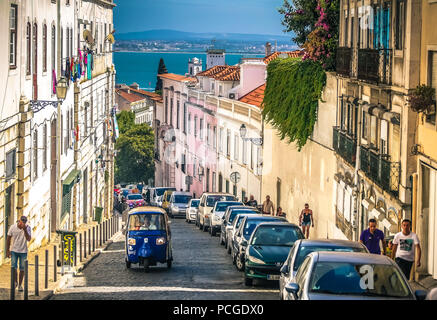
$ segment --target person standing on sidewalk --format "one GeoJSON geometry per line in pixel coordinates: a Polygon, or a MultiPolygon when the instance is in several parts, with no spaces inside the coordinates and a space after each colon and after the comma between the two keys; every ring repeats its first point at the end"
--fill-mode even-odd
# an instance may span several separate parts
{"type": "Polygon", "coordinates": [[[375,219],[370,219],[369,222],[369,228],[363,231],[360,237],[360,242],[366,246],[370,253],[381,255],[380,242],[382,242],[383,249],[383,253],[387,252],[386,251],[386,242],[384,237],[384,233],[380,230],[376,228],[377,223],[375,219]]]}
{"type": "Polygon", "coordinates": [[[302,228],[303,233],[307,240],[309,237],[309,230],[311,226],[314,227],[313,213],[311,209],[309,209],[309,205],[307,202],[304,209],[301,212],[301,213],[299,217],[299,225],[303,227],[302,228]]]}
{"type": "Polygon", "coordinates": [[[250,195],[250,198],[247,205],[253,207],[255,207],[255,209],[258,205],[257,201],[255,200],[253,195],[250,195]]]}
{"type": "Polygon", "coordinates": [[[393,240],[393,245],[392,258],[394,258],[396,262],[409,281],[412,267],[415,260],[415,256],[416,250],[418,253],[418,259],[416,265],[418,267],[420,267],[421,253],[421,249],[419,240],[416,234],[411,231],[411,221],[405,218],[402,222],[402,231],[396,234],[393,240]]]}
{"type": "MultiPolygon", "coordinates": [[[[27,216],[22,216],[18,222],[10,227],[7,236],[6,251],[6,255],[8,258],[11,257],[11,265],[15,270],[15,280],[17,278],[17,274],[18,260],[19,262],[19,267],[20,271],[19,275],[19,286],[18,291],[23,291],[22,282],[23,282],[25,267],[24,269],[24,264],[27,259],[27,254],[28,250],[27,246],[27,242],[31,240],[31,228],[27,224],[27,216]],[[11,239],[12,241],[12,248],[11,245],[11,239]]],[[[15,282],[15,286],[18,286],[17,279],[15,282]]]]}
{"type": "Polygon", "coordinates": [[[262,206],[262,213],[265,214],[272,215],[274,216],[275,214],[273,202],[270,200],[270,196],[268,195],[267,195],[265,200],[262,206]]]}

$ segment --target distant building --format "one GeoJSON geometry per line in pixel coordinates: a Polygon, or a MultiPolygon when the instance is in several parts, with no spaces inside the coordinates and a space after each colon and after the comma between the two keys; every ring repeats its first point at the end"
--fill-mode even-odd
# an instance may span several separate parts
{"type": "Polygon", "coordinates": [[[207,52],[207,56],[206,69],[209,69],[215,66],[222,65],[226,65],[225,60],[225,50],[223,49],[208,49],[207,52]]]}
{"type": "Polygon", "coordinates": [[[202,60],[196,57],[194,58],[189,60],[188,67],[188,72],[186,75],[186,76],[191,77],[193,77],[197,75],[197,73],[202,72],[203,70],[202,60]]]}

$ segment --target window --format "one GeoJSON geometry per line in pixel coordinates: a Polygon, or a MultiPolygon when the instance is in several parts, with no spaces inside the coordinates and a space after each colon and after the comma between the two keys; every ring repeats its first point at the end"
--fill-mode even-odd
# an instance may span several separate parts
{"type": "Polygon", "coordinates": [[[188,116],[187,131],[188,134],[192,133],[191,132],[191,113],[189,113],[188,116]]]}
{"type": "Polygon", "coordinates": [[[6,170],[5,175],[6,173],[6,178],[11,178],[16,172],[16,149],[14,149],[6,153],[6,170]]]}
{"type": "Polygon", "coordinates": [[[16,68],[17,64],[16,62],[17,54],[17,5],[13,4],[12,3],[10,8],[9,27],[9,60],[9,64],[10,68],[16,68]]]}
{"type": "Polygon", "coordinates": [[[43,26],[43,72],[46,72],[47,70],[47,26],[45,23],[43,26]]]}
{"type": "Polygon", "coordinates": [[[38,44],[37,33],[37,26],[36,22],[33,26],[33,74],[37,74],[37,64],[38,58],[37,54],[38,52],[37,48],[38,44]]]}
{"type": "Polygon", "coordinates": [[[229,180],[226,180],[225,187],[226,188],[225,191],[227,193],[229,193],[229,180]]]}
{"type": "Polygon", "coordinates": [[[203,118],[199,120],[199,127],[200,139],[203,140],[203,120],[204,122],[203,118]]]}
{"type": "Polygon", "coordinates": [[[26,34],[27,53],[26,60],[26,74],[29,75],[31,74],[31,24],[29,23],[27,23],[26,34]]]}
{"type": "Polygon", "coordinates": [[[38,176],[38,134],[37,130],[34,131],[33,140],[33,180],[35,181],[38,176]]]}
{"type": "Polygon", "coordinates": [[[47,152],[48,154],[47,146],[47,124],[44,124],[43,131],[43,171],[46,171],[47,169],[47,152]]]}
{"type": "Polygon", "coordinates": [[[219,152],[223,152],[223,133],[224,129],[222,128],[220,128],[219,133],[219,152]]]}
{"type": "Polygon", "coordinates": [[[52,26],[51,37],[51,60],[52,70],[55,70],[56,68],[56,27],[54,26],[52,26]]]}
{"type": "Polygon", "coordinates": [[[231,134],[229,129],[227,129],[227,149],[226,153],[228,157],[230,157],[231,139],[231,134]]]}
{"type": "Polygon", "coordinates": [[[243,164],[247,164],[247,144],[246,140],[242,139],[242,160],[243,164]]]}
{"type": "Polygon", "coordinates": [[[183,111],[183,132],[186,133],[187,131],[187,107],[185,103],[184,102],[183,111]]]}
{"type": "Polygon", "coordinates": [[[209,146],[211,142],[210,133],[210,124],[207,124],[207,136],[206,134],[207,139],[207,143],[209,146]]]}
{"type": "Polygon", "coordinates": [[[165,99],[165,123],[169,124],[168,123],[168,96],[166,96],[165,99]]]}
{"type": "Polygon", "coordinates": [[[362,138],[366,140],[368,139],[368,123],[370,116],[367,112],[363,111],[362,118],[362,138]]]}
{"type": "Polygon", "coordinates": [[[238,160],[239,156],[239,138],[237,134],[235,134],[234,137],[234,159],[237,160],[238,160]]]}
{"type": "MultiPolygon", "coordinates": [[[[437,51],[429,51],[428,56],[428,82],[429,86],[430,86],[436,90],[436,95],[437,93],[437,51]]],[[[434,125],[436,124],[436,114],[435,103],[434,105],[430,111],[426,114],[426,121],[434,125]]]]}
{"type": "Polygon", "coordinates": [[[180,127],[179,128],[180,122],[180,103],[181,102],[177,101],[177,107],[176,122],[176,128],[179,129],[180,127]]]}
{"type": "Polygon", "coordinates": [[[197,137],[197,116],[195,116],[194,119],[194,136],[197,137]]]}
{"type": "Polygon", "coordinates": [[[173,98],[171,98],[170,109],[170,125],[173,126],[173,98]]]}
{"type": "Polygon", "coordinates": [[[396,16],[395,37],[395,46],[396,50],[402,50],[404,46],[404,39],[405,17],[405,0],[397,0],[396,3],[396,16]]]}
{"type": "Polygon", "coordinates": [[[217,147],[217,133],[216,126],[214,126],[213,131],[213,148],[216,149],[217,147]]]}

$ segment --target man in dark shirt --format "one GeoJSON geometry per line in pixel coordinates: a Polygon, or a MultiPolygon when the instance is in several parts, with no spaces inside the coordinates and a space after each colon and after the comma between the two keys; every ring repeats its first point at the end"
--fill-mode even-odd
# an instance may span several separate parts
{"type": "Polygon", "coordinates": [[[369,222],[369,228],[363,231],[360,237],[360,242],[362,243],[366,246],[370,253],[377,254],[381,254],[380,243],[381,242],[382,242],[383,250],[383,255],[386,251],[386,242],[384,238],[384,233],[380,230],[376,228],[376,220],[374,219],[370,219],[369,222]]]}
{"type": "Polygon", "coordinates": [[[257,201],[255,200],[253,194],[252,196],[251,194],[250,199],[247,203],[248,206],[255,207],[256,209],[257,205],[257,201]]]}

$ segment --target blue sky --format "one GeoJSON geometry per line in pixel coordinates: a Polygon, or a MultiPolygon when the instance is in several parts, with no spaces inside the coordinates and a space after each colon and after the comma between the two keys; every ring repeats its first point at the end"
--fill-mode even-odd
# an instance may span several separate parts
{"type": "Polygon", "coordinates": [[[121,33],[159,29],[170,29],[189,32],[249,33],[282,35],[283,27],[281,23],[281,16],[276,10],[283,4],[283,0],[166,0],[114,0],[117,6],[114,10],[114,22],[117,33],[121,33]]]}

